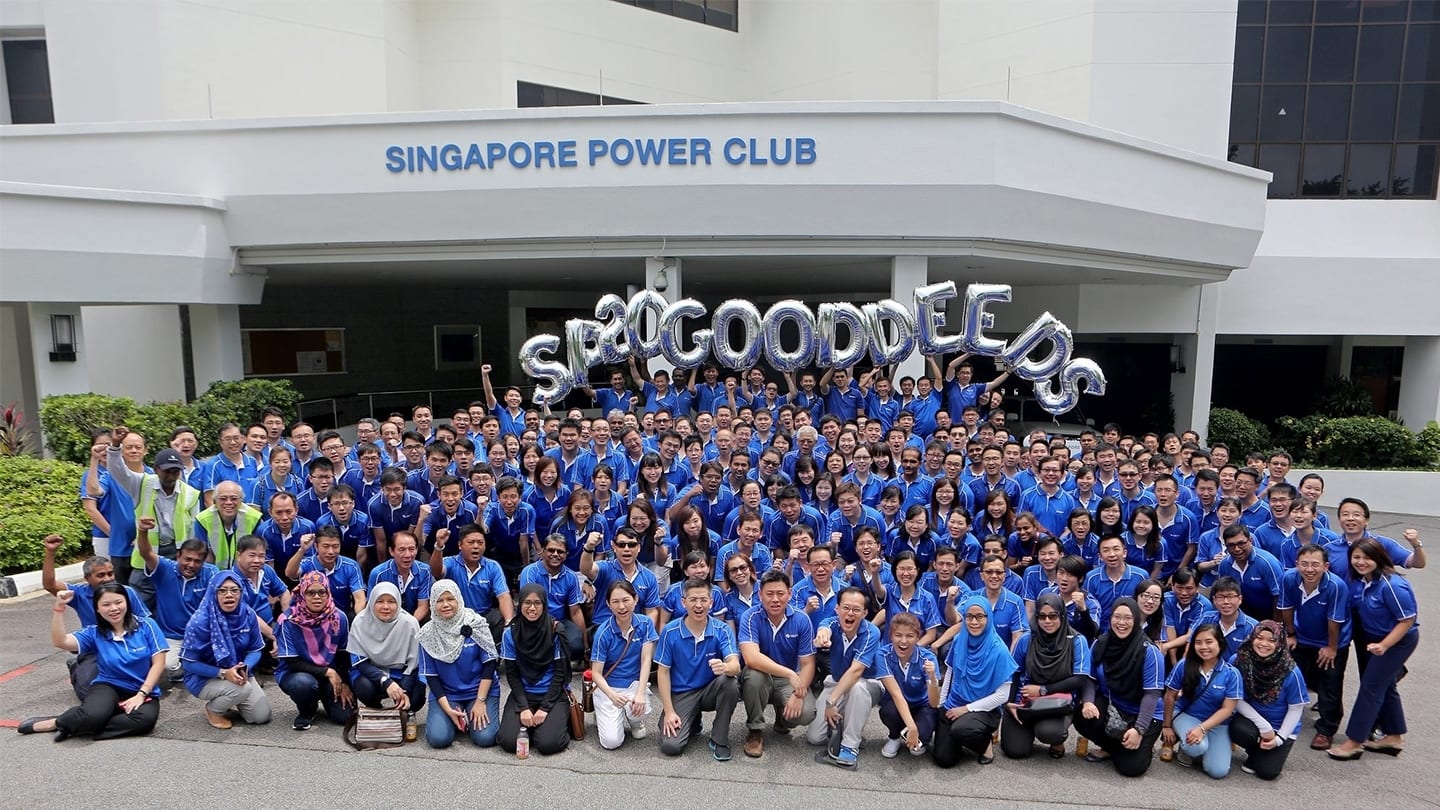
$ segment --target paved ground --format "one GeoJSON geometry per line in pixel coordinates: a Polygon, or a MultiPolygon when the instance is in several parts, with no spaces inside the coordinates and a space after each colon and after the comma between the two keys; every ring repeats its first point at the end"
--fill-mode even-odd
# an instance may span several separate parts
{"type": "MultiPolygon", "coordinates": [[[[337,728],[322,722],[303,735],[289,729],[294,707],[272,684],[268,686],[277,717],[269,726],[216,732],[205,723],[198,702],[180,689],[165,697],[157,730],[151,737],[102,743],[74,740],[56,746],[48,737],[0,733],[0,762],[22,777],[6,784],[9,806],[74,806],[103,797],[111,807],[153,806],[179,794],[191,806],[264,802],[306,807],[387,796],[413,807],[478,805],[477,790],[484,790],[487,805],[611,807],[622,790],[631,800],[656,808],[724,802],[728,805],[831,806],[842,804],[1005,808],[1039,806],[1179,808],[1196,804],[1285,808],[1332,806],[1337,795],[1366,796],[1368,806],[1403,808],[1440,806],[1440,645],[1432,639],[1440,625],[1439,564],[1415,574],[1426,638],[1410,662],[1411,674],[1401,686],[1411,727],[1405,755],[1397,760],[1371,754],[1354,763],[1336,763],[1303,747],[1294,752],[1279,783],[1263,784],[1235,768],[1229,778],[1216,783],[1199,772],[1157,762],[1141,780],[1121,780],[1109,766],[1090,764],[1073,757],[1012,762],[1001,757],[990,767],[967,763],[947,772],[937,769],[928,758],[885,760],[878,755],[884,729],[872,722],[858,770],[850,773],[817,764],[802,737],[769,739],[764,759],[748,760],[741,755],[743,708],[731,733],[737,759],[716,764],[699,743],[678,760],[660,756],[652,737],[614,752],[601,752],[593,735],[559,756],[518,761],[497,749],[481,750],[465,745],[434,752],[420,743],[391,751],[356,753],[342,746],[337,728]],[[456,768],[456,762],[484,764],[484,770],[456,768]]],[[[48,644],[49,598],[0,602],[0,723],[11,725],[27,715],[62,711],[73,700],[65,680],[64,657],[48,644]]],[[[1377,514],[1372,530],[1396,537],[1404,526],[1417,526],[1432,545],[1440,544],[1440,520],[1377,514]]]]}

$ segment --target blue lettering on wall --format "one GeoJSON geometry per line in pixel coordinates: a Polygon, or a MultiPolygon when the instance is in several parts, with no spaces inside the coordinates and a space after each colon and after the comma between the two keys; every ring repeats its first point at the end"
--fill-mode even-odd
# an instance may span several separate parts
{"type": "MultiPolygon", "coordinates": [[[[611,139],[593,138],[585,140],[586,166],[709,167],[713,165],[712,154],[717,153],[730,166],[777,167],[814,165],[818,158],[817,140],[810,137],[735,136],[726,138],[715,149],[711,139],[701,137],[619,138],[611,139]]],[[[460,172],[497,169],[508,166],[513,169],[574,169],[580,166],[578,155],[580,140],[526,140],[385,146],[383,167],[390,173],[460,172]]]]}

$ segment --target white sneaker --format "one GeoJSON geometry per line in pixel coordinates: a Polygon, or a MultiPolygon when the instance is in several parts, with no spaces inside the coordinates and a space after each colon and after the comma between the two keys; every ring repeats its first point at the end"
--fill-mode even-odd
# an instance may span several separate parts
{"type": "Polygon", "coordinates": [[[630,730],[632,738],[636,740],[641,740],[646,738],[648,731],[646,726],[643,720],[630,722],[630,730]]]}
{"type": "Polygon", "coordinates": [[[893,738],[886,741],[882,749],[881,753],[884,758],[891,759],[897,756],[904,744],[903,739],[893,738]]]}
{"type": "Polygon", "coordinates": [[[918,757],[926,753],[927,749],[924,743],[922,742],[915,748],[910,750],[910,755],[918,757]]]}

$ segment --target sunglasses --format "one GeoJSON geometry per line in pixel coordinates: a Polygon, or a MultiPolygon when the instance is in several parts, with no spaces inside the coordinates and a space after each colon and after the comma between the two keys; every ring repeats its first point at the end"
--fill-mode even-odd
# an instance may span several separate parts
{"type": "Polygon", "coordinates": [[[614,542],[612,545],[616,548],[636,548],[641,544],[637,542],[631,541],[629,542],[614,542]]]}

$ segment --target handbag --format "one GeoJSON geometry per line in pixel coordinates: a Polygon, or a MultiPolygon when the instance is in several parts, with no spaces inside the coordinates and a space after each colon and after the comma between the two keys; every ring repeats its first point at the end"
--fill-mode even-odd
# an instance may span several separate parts
{"type": "Polygon", "coordinates": [[[1116,707],[1114,702],[1107,703],[1105,731],[1107,735],[1116,739],[1121,739],[1124,735],[1134,724],[1137,718],[1124,712],[1116,707]]]}
{"type": "Polygon", "coordinates": [[[1071,693],[1057,692],[1035,698],[1018,708],[1019,719],[1023,722],[1028,723],[1048,719],[1069,716],[1073,709],[1073,697],[1071,693]]]}
{"type": "Polygon", "coordinates": [[[369,750],[398,747],[404,744],[404,722],[403,713],[398,709],[375,709],[359,707],[347,722],[342,733],[343,740],[357,750],[369,750]]]}
{"type": "Polygon", "coordinates": [[[579,741],[583,740],[585,736],[585,714],[583,705],[570,688],[565,690],[569,709],[569,730],[572,740],[579,741]]]}

